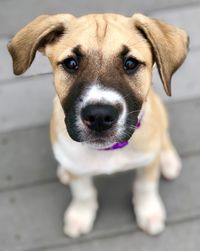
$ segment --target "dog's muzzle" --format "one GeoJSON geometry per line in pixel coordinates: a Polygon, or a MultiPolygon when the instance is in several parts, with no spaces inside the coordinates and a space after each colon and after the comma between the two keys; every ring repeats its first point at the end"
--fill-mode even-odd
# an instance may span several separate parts
{"type": "Polygon", "coordinates": [[[76,141],[81,142],[97,149],[107,149],[116,144],[128,141],[136,128],[137,118],[142,104],[135,101],[137,101],[129,90],[119,90],[98,84],[92,85],[80,88],[73,88],[65,102],[64,109],[66,115],[65,120],[67,130],[71,138],[76,141]]]}

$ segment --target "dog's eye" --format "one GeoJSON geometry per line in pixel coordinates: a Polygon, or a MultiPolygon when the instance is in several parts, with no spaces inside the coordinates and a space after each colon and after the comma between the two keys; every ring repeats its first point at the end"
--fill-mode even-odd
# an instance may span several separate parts
{"type": "Polygon", "coordinates": [[[72,73],[78,70],[79,69],[79,65],[76,59],[72,57],[68,57],[70,58],[66,58],[61,64],[66,71],[72,73]]]}
{"type": "Polygon", "coordinates": [[[123,64],[124,69],[126,72],[126,73],[130,74],[135,72],[135,71],[138,67],[140,64],[140,63],[137,59],[130,57],[126,58],[124,61],[124,66],[123,64]]]}

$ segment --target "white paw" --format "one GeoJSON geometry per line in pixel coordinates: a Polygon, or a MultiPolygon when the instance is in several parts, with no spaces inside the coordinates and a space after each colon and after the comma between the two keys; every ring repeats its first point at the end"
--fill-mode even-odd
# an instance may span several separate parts
{"type": "Polygon", "coordinates": [[[65,185],[68,185],[70,181],[70,175],[68,173],[62,166],[58,166],[57,171],[57,176],[60,182],[65,185]]]}
{"type": "Polygon", "coordinates": [[[179,176],[180,172],[181,172],[182,166],[180,158],[177,153],[176,150],[171,150],[169,151],[165,151],[161,152],[161,171],[164,177],[169,180],[174,179],[179,176]]]}
{"type": "Polygon", "coordinates": [[[156,235],[163,231],[165,227],[166,213],[162,202],[159,196],[160,195],[152,195],[139,200],[135,201],[135,211],[137,223],[140,228],[147,233],[151,235],[156,235]]]}
{"type": "Polygon", "coordinates": [[[75,201],[77,200],[72,201],[69,207],[66,211],[64,217],[64,233],[69,236],[73,238],[75,238],[83,234],[89,233],[92,230],[94,222],[96,217],[96,213],[98,208],[98,205],[96,201],[90,199],[88,200],[81,201],[79,200],[75,201]]]}

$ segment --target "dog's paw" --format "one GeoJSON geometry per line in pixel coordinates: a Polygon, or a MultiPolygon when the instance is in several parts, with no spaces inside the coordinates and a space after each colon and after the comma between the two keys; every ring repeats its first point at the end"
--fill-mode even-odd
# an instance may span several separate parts
{"type": "Polygon", "coordinates": [[[181,161],[179,155],[178,157],[178,153],[174,150],[169,150],[171,151],[163,151],[161,154],[161,170],[162,174],[166,179],[170,180],[174,179],[178,177],[181,171],[182,167],[181,161]]]}
{"type": "Polygon", "coordinates": [[[165,226],[166,214],[163,204],[159,195],[151,195],[153,196],[146,197],[137,201],[135,201],[135,211],[137,223],[140,228],[147,233],[151,235],[156,235],[160,233],[164,230],[165,226]]]}
{"type": "Polygon", "coordinates": [[[96,201],[90,199],[88,200],[80,201],[76,200],[72,201],[69,207],[66,211],[64,217],[64,233],[69,236],[73,238],[75,238],[83,234],[89,233],[92,230],[94,222],[96,217],[96,213],[98,208],[98,205],[96,201]]]}
{"type": "Polygon", "coordinates": [[[57,171],[57,176],[59,180],[62,184],[67,185],[70,183],[70,176],[66,170],[61,166],[58,166],[57,171]]]}

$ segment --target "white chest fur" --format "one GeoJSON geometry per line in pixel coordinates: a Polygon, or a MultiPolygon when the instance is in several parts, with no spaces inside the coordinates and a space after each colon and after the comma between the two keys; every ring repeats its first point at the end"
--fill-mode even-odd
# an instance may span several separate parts
{"type": "Polygon", "coordinates": [[[147,165],[155,158],[156,154],[155,152],[147,152],[149,153],[134,151],[133,147],[129,145],[121,149],[105,151],[98,150],[92,149],[85,145],[67,139],[60,135],[59,134],[58,140],[53,146],[54,155],[60,165],[70,172],[76,175],[91,175],[106,174],[110,174],[140,167],[147,165]]]}

